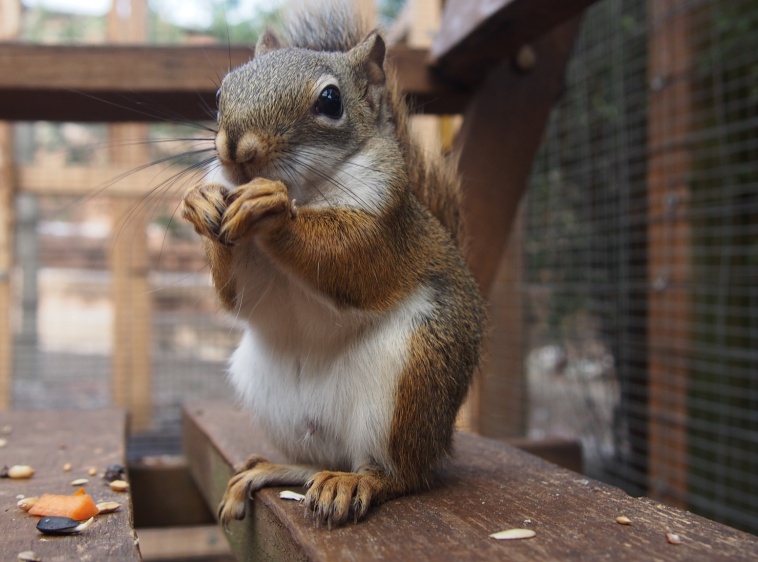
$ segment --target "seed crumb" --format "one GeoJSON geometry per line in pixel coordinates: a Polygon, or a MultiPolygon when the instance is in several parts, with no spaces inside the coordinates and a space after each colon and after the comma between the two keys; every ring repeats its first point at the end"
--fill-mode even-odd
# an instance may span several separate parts
{"type": "Polygon", "coordinates": [[[630,525],[631,521],[628,517],[624,516],[619,516],[616,518],[616,522],[622,525],[630,525]]]}

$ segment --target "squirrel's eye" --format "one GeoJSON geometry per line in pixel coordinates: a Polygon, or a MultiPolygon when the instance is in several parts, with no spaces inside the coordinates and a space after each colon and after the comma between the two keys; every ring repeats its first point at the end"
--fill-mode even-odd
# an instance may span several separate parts
{"type": "Polygon", "coordinates": [[[216,104],[218,108],[220,100],[221,93],[221,89],[219,88],[216,93],[216,104]]]}
{"type": "Polygon", "coordinates": [[[341,95],[339,90],[336,86],[330,85],[322,90],[314,106],[314,111],[318,114],[322,114],[333,119],[338,119],[342,116],[343,110],[343,106],[341,100],[341,95]]]}

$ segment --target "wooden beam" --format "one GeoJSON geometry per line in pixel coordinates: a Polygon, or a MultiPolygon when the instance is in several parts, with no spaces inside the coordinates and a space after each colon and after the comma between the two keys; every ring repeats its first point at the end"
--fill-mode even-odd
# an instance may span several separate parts
{"type": "Polygon", "coordinates": [[[105,197],[150,198],[181,197],[187,189],[200,180],[204,172],[193,173],[177,177],[182,168],[168,168],[164,164],[141,169],[135,169],[136,165],[114,165],[100,167],[78,166],[59,166],[53,167],[24,165],[17,168],[18,192],[46,195],[72,196],[85,198],[101,196],[105,197]]]}
{"type": "MultiPolygon", "coordinates": [[[[112,367],[111,387],[114,404],[127,408],[132,416],[132,430],[143,431],[150,427],[153,397],[151,392],[152,374],[152,300],[149,281],[149,255],[147,245],[147,229],[150,213],[148,205],[137,205],[127,200],[113,200],[113,249],[111,254],[112,288],[114,315],[112,367]]],[[[148,160],[147,145],[142,141],[148,138],[147,125],[132,123],[128,124],[114,124],[109,127],[111,161],[118,165],[137,166],[148,160]]],[[[117,5],[120,0],[114,0],[108,20],[109,38],[115,42],[146,40],[147,10],[146,0],[130,0],[127,16],[122,18],[117,5]]]]}
{"type": "MultiPolygon", "coordinates": [[[[736,530],[649,499],[631,497],[619,489],[556,466],[500,442],[461,432],[455,435],[455,456],[440,472],[440,487],[391,501],[372,509],[365,521],[329,530],[326,526],[318,527],[304,517],[302,504],[278,498],[279,488],[267,488],[256,492],[248,504],[247,519],[231,522],[229,538],[238,560],[263,559],[329,561],[355,560],[416,561],[471,561],[602,560],[622,558],[631,561],[749,560],[758,557],[758,537],[736,530]],[[510,527],[527,527],[536,531],[536,537],[527,541],[495,541],[487,535],[510,527]],[[682,545],[676,546],[666,543],[666,532],[681,534],[682,545]],[[619,525],[615,519],[622,514],[631,519],[633,525],[619,525]]],[[[194,477],[211,508],[216,508],[235,465],[243,463],[250,454],[260,454],[276,462],[281,458],[252,423],[248,414],[236,411],[225,402],[187,404],[184,411],[183,432],[185,454],[194,477]]]]}
{"type": "MultiPolygon", "coordinates": [[[[14,338],[11,313],[12,303],[11,270],[14,264],[14,235],[15,221],[14,214],[17,185],[13,129],[11,123],[0,122],[0,411],[9,408],[12,402],[12,386],[14,338]]],[[[0,41],[16,37],[20,25],[21,6],[19,0],[0,0],[0,41]]]]}
{"type": "MultiPolygon", "coordinates": [[[[215,95],[222,78],[229,70],[248,61],[254,52],[249,48],[237,46],[199,46],[163,47],[137,45],[59,46],[0,43],[0,120],[42,120],[95,122],[213,120],[215,110],[215,95]]],[[[467,99],[466,93],[437,79],[427,71],[427,50],[399,46],[389,50],[388,61],[395,68],[402,88],[409,96],[414,107],[429,113],[456,113],[461,111],[467,99]]]]}
{"type": "Polygon", "coordinates": [[[538,39],[555,27],[577,16],[596,0],[447,0],[441,27],[430,53],[433,69],[441,76],[460,85],[473,86],[482,82],[492,69],[511,57],[524,45],[538,39]]]}
{"type": "MultiPolygon", "coordinates": [[[[467,259],[483,293],[488,296],[514,222],[521,199],[527,188],[533,160],[540,143],[553,105],[563,90],[565,72],[579,28],[579,19],[575,19],[555,29],[533,45],[537,63],[526,73],[506,62],[494,70],[468,105],[461,130],[456,141],[456,150],[460,153],[459,168],[463,182],[463,214],[468,246],[467,259]]],[[[499,318],[508,326],[500,325],[501,330],[514,330],[508,347],[511,352],[505,359],[497,353],[499,344],[491,331],[485,348],[494,352],[485,354],[484,375],[472,392],[478,418],[472,425],[491,437],[509,437],[523,432],[523,418],[503,412],[503,404],[523,404],[526,398],[520,330],[521,315],[519,300],[505,305],[511,308],[499,318]],[[496,371],[486,365],[490,358],[496,371]]]]}
{"type": "Polygon", "coordinates": [[[0,312],[0,410],[8,409],[12,402],[13,344],[12,314],[11,273],[14,261],[14,233],[15,221],[14,216],[16,185],[12,124],[0,122],[0,312]]]}
{"type": "Polygon", "coordinates": [[[533,161],[554,103],[563,91],[565,71],[579,28],[579,19],[564,24],[533,45],[536,57],[535,66],[527,73],[518,71],[507,62],[494,71],[467,106],[463,125],[456,141],[464,192],[463,211],[469,245],[468,252],[469,264],[484,294],[488,292],[516,214],[519,202],[527,187],[533,161]]]}
{"type": "Polygon", "coordinates": [[[650,494],[668,503],[681,506],[687,506],[688,437],[687,432],[687,399],[690,373],[692,316],[691,225],[688,217],[692,158],[685,140],[692,132],[694,103],[690,74],[695,65],[691,34],[696,25],[692,20],[687,0],[649,0],[648,5],[651,25],[648,69],[654,86],[649,93],[648,120],[648,249],[648,374],[649,442],[648,477],[650,494]]]}

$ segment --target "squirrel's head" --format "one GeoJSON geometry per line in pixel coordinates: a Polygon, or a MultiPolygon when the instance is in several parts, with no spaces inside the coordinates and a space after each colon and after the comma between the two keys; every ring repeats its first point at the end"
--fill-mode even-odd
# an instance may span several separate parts
{"type": "MultiPolygon", "coordinates": [[[[386,77],[384,69],[385,43],[377,33],[372,33],[348,52],[320,52],[282,46],[277,36],[267,31],[258,42],[254,59],[225,76],[218,94],[218,128],[216,148],[223,171],[228,180],[239,185],[259,176],[281,180],[291,188],[306,190],[308,185],[322,181],[331,175],[331,169],[355,153],[371,139],[382,135],[392,126],[384,98],[386,77]]],[[[307,193],[294,194],[307,197],[307,193]]]]}

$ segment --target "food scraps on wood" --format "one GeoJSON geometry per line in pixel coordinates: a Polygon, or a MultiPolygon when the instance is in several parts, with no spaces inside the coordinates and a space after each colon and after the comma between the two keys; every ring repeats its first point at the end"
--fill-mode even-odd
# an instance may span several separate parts
{"type": "Polygon", "coordinates": [[[120,492],[126,492],[129,488],[129,483],[123,480],[115,480],[110,483],[110,487],[113,491],[120,492]]]}
{"type": "Polygon", "coordinates": [[[501,531],[496,533],[490,534],[489,537],[498,540],[512,540],[532,538],[532,537],[536,536],[536,532],[530,529],[525,529],[515,528],[501,531]]]}
{"type": "Polygon", "coordinates": [[[279,495],[280,499],[299,501],[303,501],[306,497],[304,495],[290,490],[280,491],[279,495]]]}
{"type": "Polygon", "coordinates": [[[81,489],[77,493],[70,495],[44,494],[37,499],[33,506],[28,510],[31,515],[47,517],[52,516],[69,518],[78,521],[82,521],[95,516],[99,511],[92,498],[81,489]]]}
{"type": "Polygon", "coordinates": [[[54,517],[45,517],[41,518],[37,525],[37,529],[44,534],[57,535],[76,534],[82,532],[90,526],[94,520],[94,516],[83,523],[67,517],[54,517]]]}
{"type": "Polygon", "coordinates": [[[73,480],[70,484],[73,486],[82,486],[88,483],[90,481],[86,478],[80,478],[73,480]]]}
{"type": "Polygon", "coordinates": [[[25,511],[29,511],[37,501],[39,497],[27,497],[20,499],[17,503],[18,507],[25,511]]]}
{"type": "Polygon", "coordinates": [[[41,562],[42,558],[38,554],[33,551],[25,551],[18,553],[17,558],[19,562],[41,562]]]}
{"type": "Polygon", "coordinates": [[[616,517],[616,522],[622,525],[630,525],[631,521],[628,517],[624,516],[620,516],[616,517]]]}
{"type": "Polygon", "coordinates": [[[10,467],[4,466],[0,471],[0,478],[22,479],[26,479],[30,478],[34,475],[35,471],[31,466],[25,465],[14,465],[10,467]]]}
{"type": "Polygon", "coordinates": [[[103,478],[108,482],[112,482],[116,480],[123,480],[125,475],[125,469],[122,465],[118,464],[112,464],[107,467],[104,473],[103,478]]]}
{"type": "Polygon", "coordinates": [[[108,502],[102,502],[95,505],[99,509],[99,514],[103,514],[112,513],[119,510],[122,505],[116,502],[110,501],[108,502]]]}
{"type": "Polygon", "coordinates": [[[678,545],[682,543],[681,537],[677,534],[668,532],[670,533],[666,533],[666,536],[667,542],[673,545],[678,545]]]}

